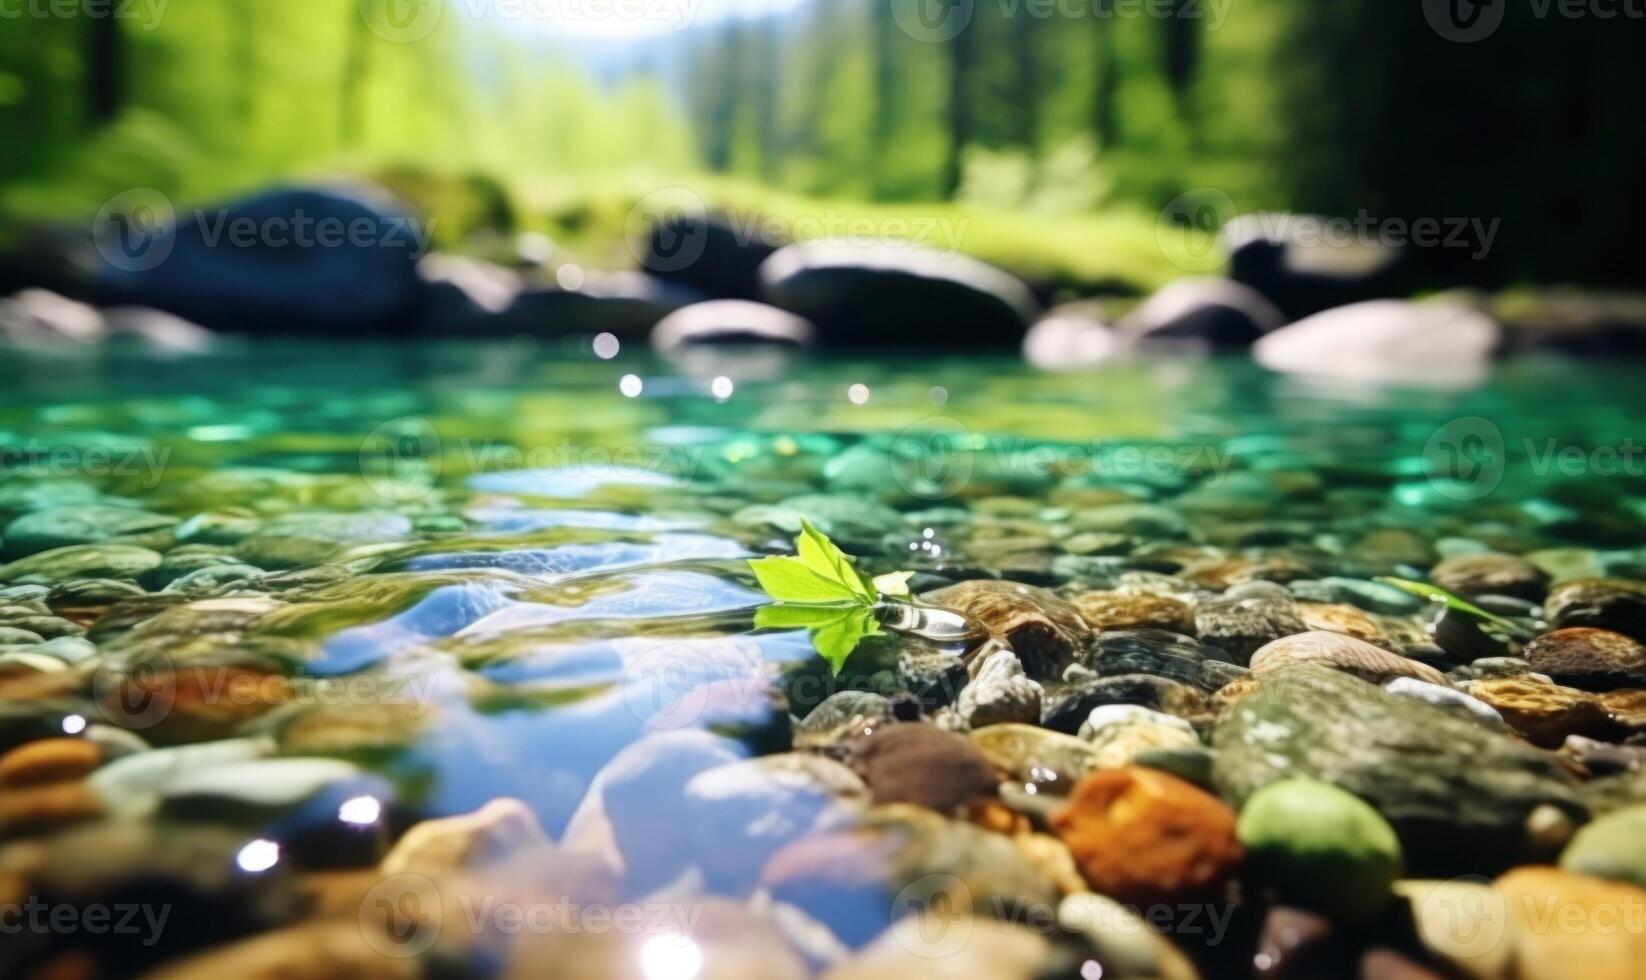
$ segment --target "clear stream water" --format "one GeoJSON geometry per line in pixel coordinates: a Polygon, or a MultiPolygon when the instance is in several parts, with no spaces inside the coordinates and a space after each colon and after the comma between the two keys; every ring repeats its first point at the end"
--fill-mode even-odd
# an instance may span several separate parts
{"type": "MultiPolygon", "coordinates": [[[[1013,359],[797,360],[758,354],[670,363],[626,352],[604,360],[589,347],[242,345],[180,360],[108,351],[86,356],[0,356],[0,505],[8,521],[42,506],[141,509],[179,522],[129,538],[168,554],[167,565],[138,579],[158,599],[128,600],[91,628],[100,670],[148,658],[166,666],[252,664],[312,693],[366,678],[342,703],[374,736],[337,739],[337,754],[365,764],[402,821],[469,811],[500,795],[523,798],[558,836],[600,767],[646,731],[702,725],[745,739],[756,752],[780,747],[763,675],[816,676],[816,659],[805,632],[756,631],[752,615],[763,602],[743,559],[786,550],[800,514],[808,515],[872,571],[917,570],[916,587],[983,574],[1054,586],[1137,568],[1169,572],[1191,553],[1287,557],[1317,576],[1399,573],[1398,559],[1370,560],[1355,545],[1378,529],[1412,529],[1429,542],[1472,541],[1521,552],[1576,545],[1628,565],[1646,538],[1646,461],[1635,447],[1646,391],[1630,367],[1554,360],[1509,362],[1485,388],[1456,392],[1315,386],[1232,361],[1133,363],[1084,374],[1042,374],[1013,359]],[[266,598],[278,612],[224,622],[167,611],[188,601],[266,598]],[[230,568],[215,578],[185,568],[230,568]]],[[[171,744],[256,730],[256,718],[240,731],[155,728],[154,740],[171,744]]],[[[27,547],[2,534],[8,561],[27,547]]],[[[324,754],[325,739],[310,733],[308,754],[324,754]]],[[[336,816],[335,802],[300,813],[336,816]]]]}

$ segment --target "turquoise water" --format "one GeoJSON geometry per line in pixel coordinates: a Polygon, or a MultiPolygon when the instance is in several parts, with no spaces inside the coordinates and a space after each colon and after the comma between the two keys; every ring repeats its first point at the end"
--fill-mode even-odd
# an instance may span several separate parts
{"type": "MultiPolygon", "coordinates": [[[[66,714],[134,732],[152,748],[272,736],[286,755],[343,759],[360,768],[346,787],[288,807],[188,811],[190,820],[224,824],[251,838],[333,820],[339,793],[383,798],[397,827],[518,796],[560,836],[602,765],[648,732],[704,727],[733,736],[754,753],[788,748],[788,719],[835,689],[880,684],[867,668],[828,678],[805,631],[756,630],[753,615],[764,602],[745,559],[786,551],[804,515],[875,573],[914,570],[916,591],[982,575],[1054,587],[1099,586],[1130,570],[1184,575],[1208,562],[1272,562],[1289,580],[1423,574],[1411,552],[1495,549],[1627,572],[1644,564],[1646,480],[1633,442],[1646,401],[1637,373],[1614,365],[1527,361],[1505,364],[1487,387],[1461,392],[1321,387],[1230,361],[1135,363],[1086,374],[1040,374],[1013,360],[792,361],[762,354],[668,362],[574,346],[365,347],[243,346],[174,361],[110,352],[82,357],[6,356],[0,363],[0,459],[1,587],[88,632],[66,667],[82,680],[66,714]],[[132,679],[204,669],[283,679],[228,718],[168,687],[159,714],[107,697],[132,679]],[[136,565],[87,572],[36,558],[66,544],[141,549],[136,565]],[[1391,530],[1411,532],[1399,547],[1372,545],[1391,530]]],[[[13,656],[12,676],[44,668],[13,656]]]]}

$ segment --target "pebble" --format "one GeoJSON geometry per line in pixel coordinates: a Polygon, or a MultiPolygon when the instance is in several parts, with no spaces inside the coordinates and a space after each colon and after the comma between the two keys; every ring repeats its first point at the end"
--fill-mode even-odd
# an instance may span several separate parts
{"type": "Polygon", "coordinates": [[[159,565],[163,557],[158,552],[134,545],[96,544],[65,547],[32,554],[0,567],[0,582],[51,585],[77,578],[112,579],[134,579],[149,569],[159,565]]]}
{"type": "Polygon", "coordinates": [[[869,734],[877,728],[894,720],[892,702],[884,695],[864,691],[848,690],[834,693],[814,707],[793,729],[794,748],[799,749],[824,749],[850,739],[869,734]]]}
{"type": "Polygon", "coordinates": [[[1073,596],[1070,600],[1092,631],[1151,629],[1166,630],[1193,636],[1195,629],[1194,612],[1189,604],[1174,598],[1124,592],[1085,592],[1073,596]]]}
{"type": "Polygon", "coordinates": [[[876,805],[903,803],[925,807],[951,817],[994,798],[1000,778],[993,764],[968,738],[924,723],[901,723],[882,727],[851,744],[846,761],[867,786],[876,805]]]}
{"type": "Polygon", "coordinates": [[[1498,595],[1515,597],[1535,602],[1543,599],[1548,589],[1548,575],[1536,566],[1520,558],[1504,554],[1486,553],[1457,556],[1443,560],[1430,571],[1430,579],[1436,586],[1465,598],[1498,595]]]}
{"type": "Polygon", "coordinates": [[[1393,677],[1408,677],[1434,684],[1446,684],[1445,674],[1429,666],[1340,633],[1315,631],[1289,636],[1270,643],[1253,653],[1250,663],[1253,673],[1261,677],[1308,663],[1346,672],[1378,684],[1393,677]]]}
{"type": "Polygon", "coordinates": [[[1534,743],[1549,748],[1559,747],[1569,735],[1604,737],[1614,732],[1614,724],[1593,694],[1528,677],[1473,681],[1467,685],[1467,693],[1496,710],[1509,726],[1534,743]]]}
{"type": "Polygon", "coordinates": [[[1551,590],[1544,604],[1545,613],[1551,625],[1558,629],[1573,627],[1589,627],[1614,631],[1646,644],[1646,583],[1621,579],[1580,579],[1562,583],[1551,590]]]}
{"type": "Polygon", "coordinates": [[[1559,864],[1563,871],[1626,882],[1646,889],[1646,805],[1635,805],[1622,808],[1602,816],[1578,830],[1560,856],[1559,864]]]}
{"type": "Polygon", "coordinates": [[[1347,604],[1315,603],[1299,603],[1297,609],[1299,616],[1311,631],[1323,631],[1339,633],[1387,650],[1398,652],[1398,648],[1377,621],[1357,607],[1347,604]]]}
{"type": "Polygon", "coordinates": [[[1527,645],[1524,656],[1533,669],[1563,684],[1588,690],[1605,691],[1620,687],[1646,688],[1646,646],[1622,634],[1599,629],[1578,627],[1562,629],[1543,634],[1527,645]]]}
{"type": "Polygon", "coordinates": [[[729,763],[698,773],[684,787],[683,812],[695,853],[713,888],[738,892],[753,886],[767,860],[780,849],[808,834],[824,833],[850,825],[869,805],[869,790],[848,767],[821,756],[787,753],[729,763]]]}
{"type": "Polygon", "coordinates": [[[498,864],[548,845],[550,841],[532,811],[521,801],[505,798],[492,801],[474,813],[420,822],[407,831],[381,861],[379,869],[385,877],[403,874],[446,876],[498,864]]]}
{"type": "Polygon", "coordinates": [[[984,656],[980,656],[974,679],[961,691],[957,705],[957,711],[968,727],[974,729],[1005,723],[1036,724],[1040,719],[1043,690],[1041,685],[1027,677],[1022,664],[1011,650],[1001,647],[984,656]]]}
{"type": "Polygon", "coordinates": [[[919,910],[893,924],[888,931],[848,961],[824,974],[824,980],[906,980],[913,975],[938,980],[963,980],[977,976],[1005,980],[1033,980],[1046,975],[1047,965],[1055,960],[1049,939],[1025,925],[1018,925],[986,917],[919,910]]]}
{"type": "Polygon", "coordinates": [[[1059,928],[1086,941],[1102,969],[1102,976],[1125,978],[1155,978],[1159,980],[1198,980],[1199,974],[1187,956],[1143,918],[1138,911],[1108,897],[1090,892],[1082,892],[1065,897],[1057,906],[1056,920],[1059,928]]]}
{"type": "Polygon", "coordinates": [[[102,762],[102,752],[96,744],[81,739],[59,738],[35,741],[22,746],[0,756],[0,787],[14,788],[81,779],[91,773],[102,762]]]}
{"type": "Polygon", "coordinates": [[[1256,651],[1267,644],[1284,637],[1307,632],[1308,628],[1289,599],[1263,597],[1245,598],[1226,596],[1200,602],[1196,612],[1196,629],[1202,641],[1228,652],[1237,663],[1244,665],[1256,651]]]}
{"type": "Polygon", "coordinates": [[[1076,735],[1094,709],[1107,705],[1135,705],[1183,717],[1194,717],[1205,711],[1205,699],[1192,687],[1164,678],[1147,674],[1127,674],[1108,677],[1083,677],[1049,688],[1040,724],[1053,730],[1076,735]]]}
{"type": "Polygon", "coordinates": [[[1052,829],[1068,846],[1086,880],[1094,890],[1122,902],[1139,905],[1176,902],[1206,896],[1241,861],[1241,848],[1235,833],[1236,816],[1219,798],[1163,772],[1135,767],[1091,772],[1078,783],[1066,806],[1052,818],[1052,829]]]}
{"type": "Polygon", "coordinates": [[[1191,724],[1180,718],[1134,705],[1107,705],[1094,708],[1080,728],[1078,737],[1092,746],[1097,768],[1120,768],[1132,765],[1140,754],[1161,749],[1196,749],[1202,745],[1191,724]]]}
{"type": "Polygon", "coordinates": [[[1378,812],[1358,798],[1330,784],[1308,779],[1286,779],[1269,784],[1252,795],[1239,812],[1238,835],[1247,855],[1248,875],[1275,891],[1283,902],[1323,914],[1333,921],[1350,926],[1364,925],[1377,917],[1393,899],[1392,887],[1402,871],[1402,850],[1394,831],[1378,812]]]}
{"type": "Polygon", "coordinates": [[[1097,766],[1097,758],[1090,744],[1080,739],[1031,724],[998,724],[971,731],[970,737],[974,745],[1011,780],[1060,794],[1067,793],[1081,777],[1097,766]]]}
{"type": "Polygon", "coordinates": [[[1488,704],[1448,685],[1432,683],[1409,677],[1398,677],[1385,682],[1382,686],[1391,695],[1412,700],[1449,711],[1472,720],[1491,730],[1504,732],[1508,728],[1500,714],[1488,704]]]}
{"type": "Polygon", "coordinates": [[[924,602],[954,610],[983,624],[991,637],[1008,645],[1022,663],[1029,678],[1041,682],[1059,677],[1067,666],[1074,663],[1090,631],[1075,607],[1067,601],[1047,590],[1019,583],[975,580],[927,593],[921,597],[924,602]]]}

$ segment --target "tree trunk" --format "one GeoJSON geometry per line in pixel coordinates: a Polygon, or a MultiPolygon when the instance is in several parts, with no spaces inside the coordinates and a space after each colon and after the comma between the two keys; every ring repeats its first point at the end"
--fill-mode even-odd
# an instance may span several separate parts
{"type": "MultiPolygon", "coordinates": [[[[1114,147],[1121,138],[1118,96],[1120,73],[1117,61],[1117,47],[1113,37],[1114,20],[1113,15],[1096,18],[1097,42],[1097,54],[1094,126],[1101,150],[1114,147]]],[[[1112,8],[1108,12],[1112,15],[1112,8]]]]}
{"type": "Polygon", "coordinates": [[[960,32],[949,44],[951,68],[948,119],[950,143],[944,178],[944,196],[950,200],[956,197],[964,181],[964,153],[972,141],[974,120],[973,95],[973,83],[976,65],[975,27],[968,27],[960,32]]]}

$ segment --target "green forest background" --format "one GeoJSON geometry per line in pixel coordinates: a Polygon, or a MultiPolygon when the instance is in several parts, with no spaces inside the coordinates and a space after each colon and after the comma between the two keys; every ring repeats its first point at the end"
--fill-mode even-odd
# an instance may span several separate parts
{"type": "Polygon", "coordinates": [[[971,27],[947,43],[924,43],[900,31],[889,0],[813,0],[781,14],[708,23],[596,56],[593,41],[557,42],[453,11],[417,43],[391,43],[377,30],[398,0],[169,0],[159,18],[93,16],[128,0],[79,0],[80,16],[12,19],[0,26],[0,213],[9,229],[40,219],[79,219],[125,189],[147,186],[195,202],[283,179],[337,173],[370,174],[438,213],[441,244],[457,248],[477,231],[536,229],[613,262],[630,204],[653,188],[685,182],[724,206],[792,215],[849,207],[867,214],[962,214],[974,221],[965,248],[1045,275],[1146,288],[1181,272],[1156,246],[1161,209],[1206,200],[1225,210],[1288,209],[1354,216],[1502,219],[1500,241],[1486,259],[1437,254],[1432,277],[1494,286],[1519,281],[1638,282],[1644,68],[1639,21],[1556,16],[1529,0],[1510,4],[1502,29],[1484,42],[1452,44],[1429,27],[1420,0],[1198,0],[1062,2],[1053,16],[1030,16],[1024,0],[979,0],[971,27]]]}

